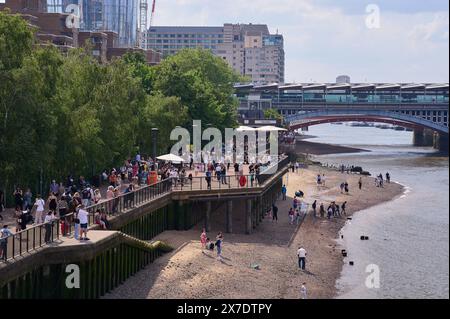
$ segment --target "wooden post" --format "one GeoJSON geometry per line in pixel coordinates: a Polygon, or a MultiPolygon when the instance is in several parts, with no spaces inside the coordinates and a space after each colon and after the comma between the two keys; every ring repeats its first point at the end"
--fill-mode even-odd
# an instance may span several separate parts
{"type": "Polygon", "coordinates": [[[227,233],[232,233],[232,221],[233,217],[232,213],[233,207],[233,202],[232,200],[228,200],[227,203],[226,217],[227,233]]]}
{"type": "Polygon", "coordinates": [[[206,202],[205,222],[205,228],[206,232],[210,232],[211,230],[210,220],[211,216],[211,205],[212,207],[211,201],[207,201],[209,202],[206,202]]]}
{"type": "Polygon", "coordinates": [[[247,199],[246,202],[246,234],[251,234],[252,232],[252,199],[247,199]]]}

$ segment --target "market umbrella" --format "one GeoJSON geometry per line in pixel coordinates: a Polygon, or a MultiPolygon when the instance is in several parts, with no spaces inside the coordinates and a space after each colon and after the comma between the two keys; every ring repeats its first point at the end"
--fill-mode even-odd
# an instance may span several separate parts
{"type": "Polygon", "coordinates": [[[176,163],[182,163],[186,161],[182,158],[176,155],[172,154],[164,154],[166,155],[162,155],[156,158],[159,160],[166,161],[176,163]]]}
{"type": "Polygon", "coordinates": [[[251,131],[255,131],[256,129],[251,127],[245,126],[241,126],[237,128],[236,131],[240,132],[251,131]]]}
{"type": "Polygon", "coordinates": [[[255,130],[260,131],[269,132],[276,131],[287,131],[286,129],[273,126],[262,126],[264,127],[260,127],[255,130]]]}

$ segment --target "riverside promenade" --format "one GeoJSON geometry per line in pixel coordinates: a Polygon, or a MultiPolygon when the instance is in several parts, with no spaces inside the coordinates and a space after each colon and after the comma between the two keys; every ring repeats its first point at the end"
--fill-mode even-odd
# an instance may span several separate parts
{"type": "MultiPolygon", "coordinates": [[[[39,298],[54,297],[59,295],[35,295],[42,279],[47,274],[49,265],[57,265],[57,272],[62,276],[62,271],[69,261],[73,263],[100,263],[106,273],[120,270],[128,261],[132,263],[123,274],[124,279],[171,248],[160,242],[153,243],[151,239],[166,230],[186,230],[203,220],[206,229],[210,229],[210,215],[221,206],[226,205],[224,217],[227,233],[233,233],[233,215],[243,215],[245,222],[245,233],[250,234],[261,222],[265,213],[280,194],[283,175],[288,171],[290,163],[287,157],[282,156],[277,163],[265,168],[257,178],[245,174],[245,183],[232,174],[221,182],[213,178],[209,188],[204,176],[182,181],[170,178],[149,186],[142,187],[132,192],[87,208],[89,215],[89,241],[78,241],[73,238],[74,229],[72,223],[63,228],[67,233],[62,233],[61,220],[57,219],[51,224],[37,225],[15,234],[7,239],[7,260],[0,262],[0,298],[27,297],[37,296],[39,298]],[[98,209],[106,211],[113,231],[101,231],[95,222],[94,215],[98,209]],[[233,211],[233,206],[237,207],[244,203],[245,211],[233,211]],[[45,243],[44,236],[50,229],[50,240],[45,243]],[[112,214],[111,207],[116,207],[112,214]],[[114,259],[110,254],[118,258],[114,259]]],[[[63,287],[59,287],[58,294],[65,295],[63,287]]],[[[78,297],[88,296],[91,292],[82,292],[78,297]]],[[[92,296],[97,297],[106,291],[100,290],[100,294],[92,296]]],[[[104,277],[101,284],[110,279],[104,277]]],[[[107,282],[111,288],[117,285],[107,282]]],[[[62,280],[56,277],[49,281],[62,280]]]]}

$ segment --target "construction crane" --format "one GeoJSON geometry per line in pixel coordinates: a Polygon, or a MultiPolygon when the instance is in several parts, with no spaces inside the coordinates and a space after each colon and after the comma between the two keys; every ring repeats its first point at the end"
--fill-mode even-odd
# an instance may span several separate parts
{"type": "Polygon", "coordinates": [[[140,19],[139,28],[138,47],[146,49],[146,41],[145,41],[148,28],[152,26],[152,24],[154,17],[155,10],[156,0],[153,0],[151,13],[150,24],[148,24],[148,1],[150,0],[138,0],[140,1],[139,8],[139,13],[140,19]]]}
{"type": "Polygon", "coordinates": [[[154,26],[153,25],[154,19],[155,10],[156,0],[153,0],[152,7],[150,22],[149,28],[150,27],[154,26]]]}
{"type": "Polygon", "coordinates": [[[148,0],[139,0],[139,20],[138,37],[138,41],[137,46],[141,48],[145,48],[145,35],[147,27],[148,7],[148,0]]]}

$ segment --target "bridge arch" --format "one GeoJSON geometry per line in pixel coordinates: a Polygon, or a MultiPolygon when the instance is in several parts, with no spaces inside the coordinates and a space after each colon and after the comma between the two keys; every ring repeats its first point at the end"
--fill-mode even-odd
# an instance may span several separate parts
{"type": "Polygon", "coordinates": [[[400,113],[380,110],[324,110],[320,111],[300,112],[297,114],[285,117],[285,121],[289,126],[291,130],[293,130],[305,127],[327,123],[338,122],[361,121],[387,123],[404,127],[416,129],[421,129],[426,128],[449,135],[449,131],[448,127],[419,117],[404,114],[400,113]]]}

